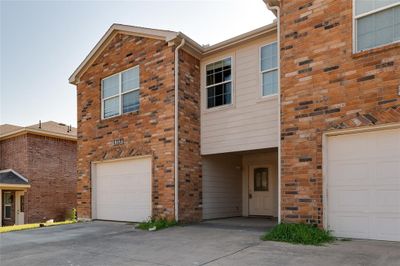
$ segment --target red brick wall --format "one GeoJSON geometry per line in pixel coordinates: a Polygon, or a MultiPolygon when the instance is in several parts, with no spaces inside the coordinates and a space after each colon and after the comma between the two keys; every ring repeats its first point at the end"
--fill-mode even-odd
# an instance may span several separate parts
{"type": "MultiPolygon", "coordinates": [[[[83,75],[77,87],[78,95],[78,214],[80,218],[91,218],[90,167],[90,162],[141,155],[152,155],[153,186],[152,191],[153,216],[158,217],[174,218],[174,66],[174,46],[169,46],[166,42],[153,39],[117,34],[101,54],[83,75]],[[122,115],[111,119],[101,120],[101,79],[137,65],[140,67],[140,106],[139,111],[122,115]],[[114,139],[123,139],[124,143],[116,146],[112,145],[114,139]]],[[[201,220],[201,188],[200,129],[200,80],[199,61],[187,53],[181,50],[180,57],[181,68],[179,80],[180,84],[180,127],[179,132],[180,166],[179,182],[180,190],[180,219],[187,221],[201,220]]]]}
{"type": "Polygon", "coordinates": [[[282,219],[288,221],[304,221],[322,225],[323,210],[322,197],[322,132],[335,128],[345,128],[390,123],[400,121],[400,100],[398,94],[398,88],[400,81],[400,48],[399,44],[357,54],[352,54],[352,0],[329,0],[319,1],[303,0],[295,1],[283,0],[281,4],[281,101],[282,126],[281,130],[282,158],[282,219]]]}
{"type": "Polygon", "coordinates": [[[174,218],[174,178],[173,174],[174,154],[174,49],[164,41],[127,35],[117,34],[101,54],[82,76],[77,86],[78,104],[78,182],[77,186],[78,208],[78,218],[91,218],[91,196],[90,165],[92,161],[104,160],[142,155],[152,155],[153,189],[153,215],[170,218],[174,218]],[[140,65],[140,106],[139,111],[104,120],[101,120],[101,79],[137,65],[140,65]],[[116,146],[112,145],[114,139],[123,139],[124,143],[116,146]]]}
{"type": "Polygon", "coordinates": [[[27,176],[27,135],[26,134],[15,137],[7,139],[0,141],[0,169],[13,169],[19,173],[27,176]]]}
{"type": "MultiPolygon", "coordinates": [[[[0,170],[7,169],[12,169],[23,175],[27,177],[29,172],[28,171],[27,148],[27,135],[26,134],[15,137],[7,139],[0,141],[0,170]]],[[[15,224],[15,194],[16,193],[12,192],[13,196],[12,215],[12,220],[1,220],[3,221],[2,225],[6,225],[6,226],[15,224]]],[[[0,201],[3,201],[3,193],[7,190],[2,190],[1,197],[0,201]]],[[[2,216],[0,219],[2,219],[4,210],[2,210],[2,216]]],[[[24,219],[27,220],[27,218],[24,219]]]]}
{"type": "Polygon", "coordinates": [[[4,140],[0,142],[1,152],[0,169],[13,169],[29,179],[31,186],[25,195],[25,223],[40,222],[49,219],[64,220],[66,213],[76,206],[76,142],[29,134],[25,134],[20,136],[4,140]]]}
{"type": "Polygon", "coordinates": [[[28,173],[27,177],[30,181],[31,187],[27,192],[25,198],[26,209],[25,210],[25,222],[30,223],[44,221],[48,219],[65,220],[66,214],[76,207],[76,182],[77,178],[76,161],[77,146],[75,141],[66,140],[36,135],[28,134],[27,144],[28,150],[28,173]]]}
{"type": "Polygon", "coordinates": [[[202,179],[200,147],[200,61],[185,51],[181,50],[179,54],[180,61],[179,82],[179,218],[187,222],[202,220],[202,179]]]}

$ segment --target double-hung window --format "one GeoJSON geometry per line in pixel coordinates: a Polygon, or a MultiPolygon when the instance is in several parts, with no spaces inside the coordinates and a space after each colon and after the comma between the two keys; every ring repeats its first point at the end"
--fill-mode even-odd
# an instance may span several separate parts
{"type": "Polygon", "coordinates": [[[108,118],[135,111],[139,110],[139,90],[140,86],[139,77],[139,67],[138,66],[113,75],[102,80],[102,119],[108,118]]]}
{"type": "Polygon", "coordinates": [[[228,58],[206,65],[206,79],[207,101],[207,108],[211,108],[219,106],[231,104],[232,100],[232,62],[231,58],[228,58]]]}
{"type": "Polygon", "coordinates": [[[260,68],[261,76],[262,96],[267,96],[277,94],[278,90],[278,70],[277,47],[277,43],[275,42],[261,47],[260,56],[260,68]]]}
{"type": "Polygon", "coordinates": [[[11,193],[12,192],[4,192],[3,195],[3,218],[6,219],[11,219],[12,217],[12,212],[13,197],[11,193]]]}
{"type": "Polygon", "coordinates": [[[400,0],[354,0],[354,9],[355,47],[356,52],[400,41],[400,0]]]}

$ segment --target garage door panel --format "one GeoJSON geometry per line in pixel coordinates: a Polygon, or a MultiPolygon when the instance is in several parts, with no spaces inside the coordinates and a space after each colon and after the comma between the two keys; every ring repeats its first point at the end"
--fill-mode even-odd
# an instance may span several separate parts
{"type": "Polygon", "coordinates": [[[373,226],[370,231],[376,233],[372,234],[370,238],[377,239],[382,239],[387,240],[398,241],[400,238],[400,217],[398,216],[392,216],[394,217],[387,216],[383,217],[379,216],[377,216],[374,221],[373,226]]]}
{"type": "Polygon", "coordinates": [[[95,165],[95,169],[93,177],[94,209],[94,214],[96,219],[137,222],[145,220],[151,216],[151,158],[134,158],[129,160],[99,163],[95,165]]]}
{"type": "Polygon", "coordinates": [[[326,180],[328,193],[327,198],[327,220],[329,229],[333,231],[336,236],[400,241],[400,129],[394,129],[328,137],[327,168],[326,180]]]}
{"type": "Polygon", "coordinates": [[[362,181],[366,179],[362,177],[368,176],[369,172],[369,167],[368,163],[364,162],[355,162],[347,161],[345,162],[332,162],[329,166],[329,175],[336,177],[330,179],[330,185],[334,186],[341,185],[358,185],[362,181]]]}
{"type": "Polygon", "coordinates": [[[329,190],[330,198],[330,202],[329,209],[332,211],[339,211],[337,210],[346,211],[357,211],[361,208],[365,208],[368,206],[369,192],[368,190],[364,190],[346,189],[348,190],[338,188],[329,190]]]}
{"type": "Polygon", "coordinates": [[[343,139],[339,141],[333,140],[332,141],[329,152],[334,154],[338,156],[336,158],[341,160],[362,159],[359,157],[354,155],[353,150],[356,149],[363,152],[360,154],[368,154],[370,149],[372,149],[367,145],[365,145],[365,141],[361,140],[352,141],[352,140],[347,138],[343,138],[343,139]]]}
{"type": "Polygon", "coordinates": [[[330,225],[334,229],[334,233],[338,236],[345,237],[368,238],[369,226],[369,217],[365,214],[340,214],[336,213],[335,218],[328,221],[330,225]]]}
{"type": "Polygon", "coordinates": [[[374,200],[373,200],[371,205],[376,206],[372,210],[376,212],[395,212],[393,213],[399,212],[400,208],[400,192],[399,194],[400,189],[395,190],[383,189],[385,190],[381,190],[375,191],[374,200]]]}
{"type": "Polygon", "coordinates": [[[389,131],[384,134],[375,134],[376,138],[376,142],[378,143],[377,148],[377,154],[384,154],[388,156],[398,156],[400,155],[400,151],[398,148],[400,145],[400,137],[398,131],[396,133],[396,130],[393,130],[389,131]]]}
{"type": "Polygon", "coordinates": [[[400,185],[400,157],[398,160],[388,161],[383,161],[377,162],[376,169],[376,174],[374,177],[374,184],[379,185],[400,185]]]}

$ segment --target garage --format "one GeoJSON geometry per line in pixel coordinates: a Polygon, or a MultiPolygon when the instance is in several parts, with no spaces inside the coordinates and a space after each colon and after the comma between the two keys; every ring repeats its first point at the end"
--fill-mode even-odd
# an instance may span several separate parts
{"type": "Polygon", "coordinates": [[[325,196],[326,220],[328,229],[333,231],[334,235],[341,237],[361,238],[368,239],[400,241],[400,128],[331,136],[326,137],[325,177],[324,181],[326,190],[325,196]]]}
{"type": "Polygon", "coordinates": [[[92,170],[92,218],[102,220],[138,222],[148,219],[151,215],[152,206],[151,193],[151,158],[147,157],[145,158],[133,158],[115,161],[93,163],[92,170]]]}

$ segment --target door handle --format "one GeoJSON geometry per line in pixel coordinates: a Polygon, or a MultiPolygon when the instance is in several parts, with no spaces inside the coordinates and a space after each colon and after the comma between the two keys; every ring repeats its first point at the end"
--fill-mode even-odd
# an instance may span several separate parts
{"type": "Polygon", "coordinates": [[[249,199],[252,199],[252,195],[253,194],[249,193],[249,199]]]}

